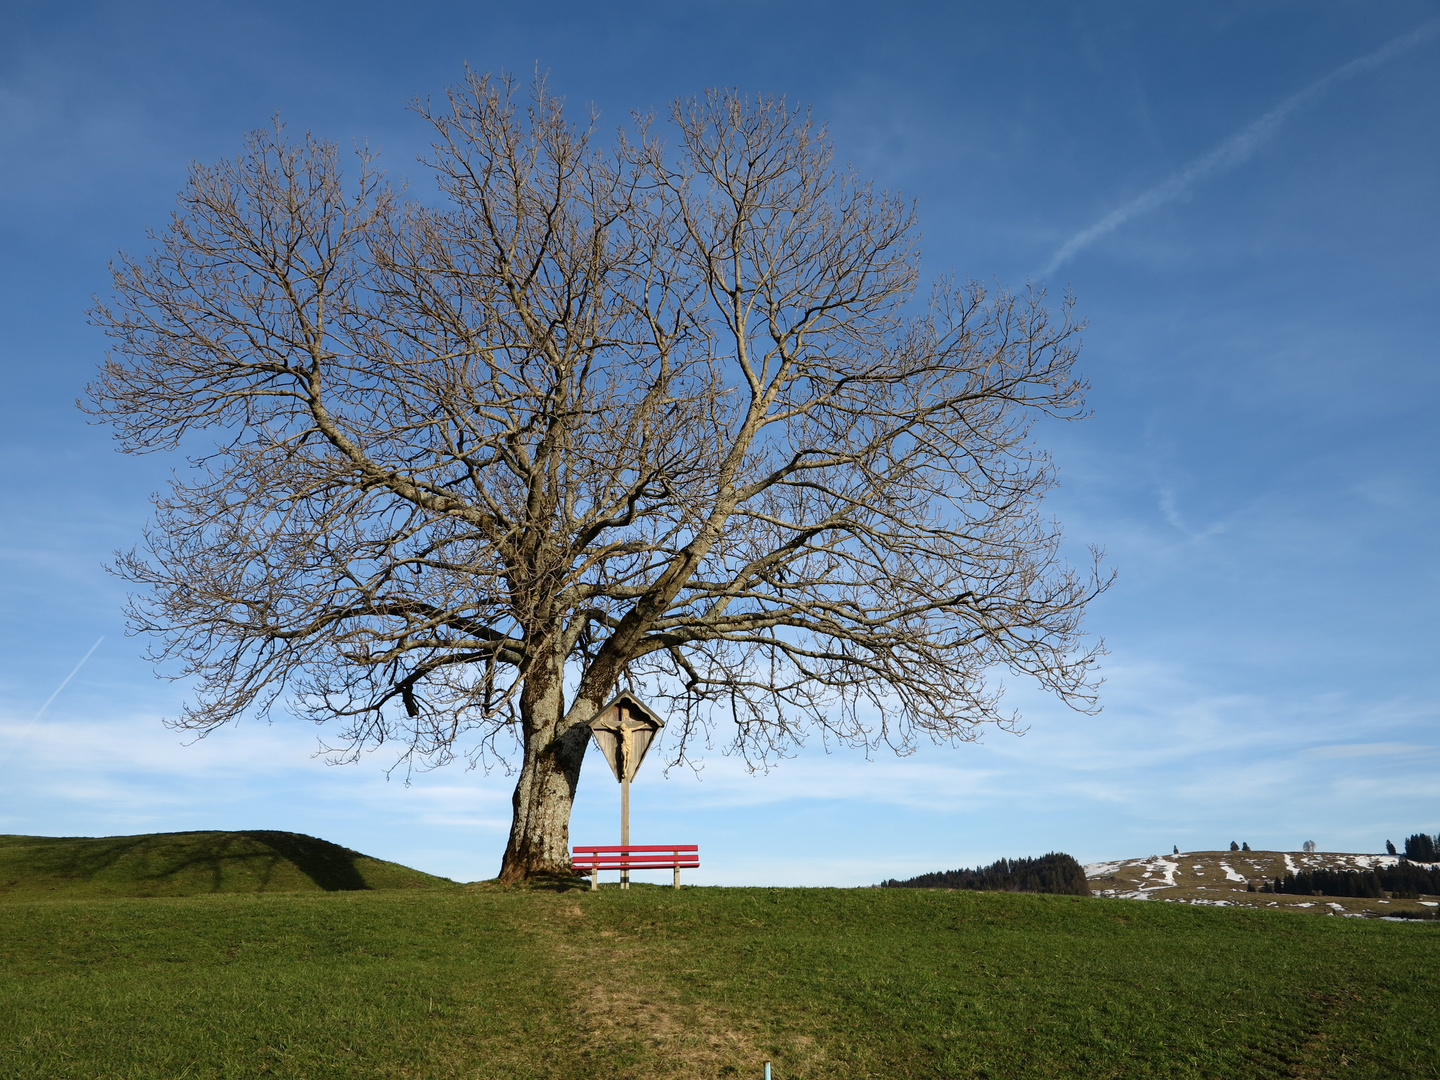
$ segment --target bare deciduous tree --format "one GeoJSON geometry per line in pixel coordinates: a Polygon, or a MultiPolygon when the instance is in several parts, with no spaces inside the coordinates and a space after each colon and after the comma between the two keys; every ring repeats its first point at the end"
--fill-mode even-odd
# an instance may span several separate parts
{"type": "Polygon", "coordinates": [[[196,700],[176,723],[200,732],[278,704],[317,721],[341,721],[343,754],[397,740],[410,760],[436,765],[461,752],[487,762],[519,746],[513,824],[500,875],[505,882],[568,869],[568,820],[592,717],[623,684],[673,700],[679,752],[718,716],[734,724],[732,748],[762,756],[816,729],[850,743],[968,739],[982,723],[1008,724],[988,675],[1019,672],[1081,709],[1093,704],[1092,649],[1080,639],[1080,614],[1103,582],[1058,560],[1056,528],[1037,513],[1053,472],[1029,434],[1036,416],[1079,416],[1083,389],[1071,372],[1078,341],[1069,303],[1052,316],[1040,298],[940,281],[927,306],[915,303],[917,257],[912,209],[834,165],[824,132],[782,101],[715,91],[673,107],[673,147],[640,122],[602,147],[594,124],[574,126],[541,84],[527,97],[507,81],[471,75],[439,107],[416,105],[436,133],[429,164],[445,198],[425,207],[386,186],[366,152],[347,187],[333,146],[271,130],[251,135],[237,160],[193,168],[176,213],[147,258],[117,264],[114,300],[95,314],[116,344],[90,399],[129,452],[180,447],[197,431],[218,432],[214,447],[160,499],[142,551],[121,558],[120,571],[142,587],[130,610],[135,627],[158,635],[157,658],[198,681],[196,700]]]}

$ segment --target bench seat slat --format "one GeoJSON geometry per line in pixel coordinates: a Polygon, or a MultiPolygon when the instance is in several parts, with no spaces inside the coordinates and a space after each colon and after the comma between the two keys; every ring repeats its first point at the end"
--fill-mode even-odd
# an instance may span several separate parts
{"type": "Polygon", "coordinates": [[[589,865],[593,863],[604,865],[616,864],[645,865],[670,865],[674,863],[686,863],[699,861],[695,856],[689,856],[673,859],[638,858],[628,857],[611,857],[589,858],[581,856],[572,858],[572,863],[576,865],[589,865]]]}
{"type": "Polygon", "coordinates": [[[648,860],[652,863],[662,863],[673,858],[700,858],[700,851],[678,851],[673,854],[663,854],[653,851],[643,851],[637,855],[633,855],[628,852],[620,852],[616,854],[606,851],[601,854],[591,855],[578,851],[569,858],[639,858],[639,860],[648,860]]]}

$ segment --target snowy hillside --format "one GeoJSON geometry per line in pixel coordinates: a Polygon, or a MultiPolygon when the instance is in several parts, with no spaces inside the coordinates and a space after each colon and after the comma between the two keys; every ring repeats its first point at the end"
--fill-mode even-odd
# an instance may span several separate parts
{"type": "Polygon", "coordinates": [[[1401,861],[1399,856],[1349,853],[1242,851],[1203,851],[1087,864],[1084,868],[1094,896],[1225,906],[1245,906],[1301,910],[1358,916],[1413,915],[1435,913],[1440,907],[1440,897],[1424,896],[1418,900],[1294,896],[1248,891],[1286,873],[1320,869],[1333,870],[1362,870],[1394,865],[1401,861]]]}

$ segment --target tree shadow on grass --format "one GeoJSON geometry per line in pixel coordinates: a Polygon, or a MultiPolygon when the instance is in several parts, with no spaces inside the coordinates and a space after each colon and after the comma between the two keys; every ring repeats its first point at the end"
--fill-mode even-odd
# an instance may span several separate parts
{"type": "Polygon", "coordinates": [[[533,890],[564,892],[589,889],[589,878],[574,874],[547,874],[536,874],[526,881],[526,887],[533,890]]]}
{"type": "Polygon", "coordinates": [[[320,888],[326,891],[357,891],[371,889],[354,863],[361,854],[319,838],[287,832],[263,830],[248,830],[236,834],[267,845],[280,856],[288,860],[320,888]]]}

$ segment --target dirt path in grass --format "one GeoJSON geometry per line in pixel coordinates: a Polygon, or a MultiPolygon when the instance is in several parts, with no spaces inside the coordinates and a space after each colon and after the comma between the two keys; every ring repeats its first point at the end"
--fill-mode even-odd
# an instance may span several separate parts
{"type": "Polygon", "coordinates": [[[685,965],[676,961],[684,942],[662,937],[651,938],[591,926],[581,902],[557,897],[545,931],[574,991],[572,1007],[577,1029],[576,1054],[591,1056],[607,1076],[686,1080],[732,1076],[754,1076],[782,1042],[788,1058],[819,1062],[817,1048],[802,1036],[776,1036],[761,1019],[738,1007],[709,1000],[704,986],[686,987],[658,973],[665,969],[685,973],[685,965]]]}

